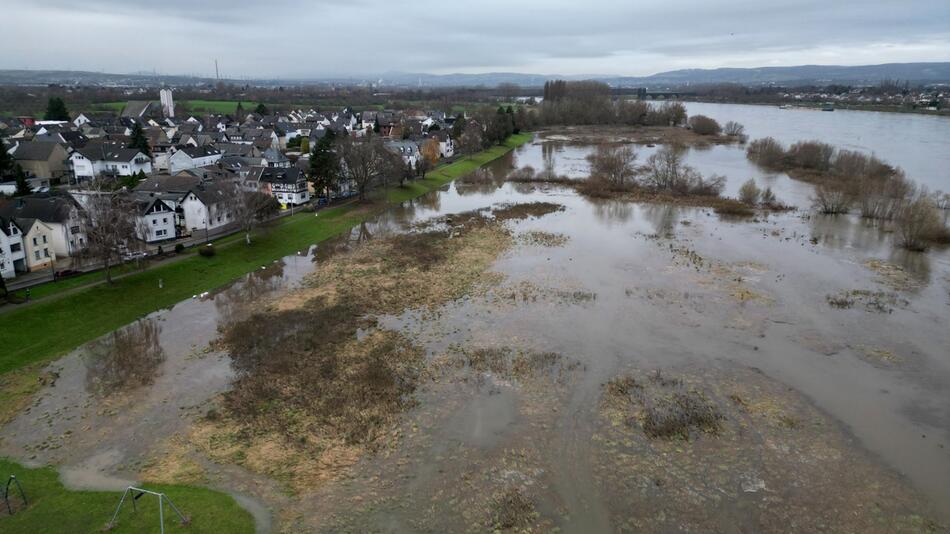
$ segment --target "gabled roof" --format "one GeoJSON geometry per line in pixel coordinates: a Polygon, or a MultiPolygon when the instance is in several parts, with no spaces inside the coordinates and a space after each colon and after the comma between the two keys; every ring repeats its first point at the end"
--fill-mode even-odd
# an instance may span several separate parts
{"type": "Polygon", "coordinates": [[[135,159],[140,155],[145,156],[139,149],[127,148],[111,144],[102,144],[90,145],[75,150],[81,155],[92,161],[126,162],[130,162],[135,159]]]}
{"type": "Polygon", "coordinates": [[[24,233],[22,228],[13,218],[9,218],[0,216],[0,229],[5,235],[9,236],[11,235],[10,228],[11,225],[15,226],[21,234],[24,233]]]}
{"type": "Polygon", "coordinates": [[[196,147],[188,145],[180,148],[178,152],[183,152],[192,159],[217,155],[221,155],[221,151],[213,146],[209,145],[198,146],[196,147]]]}
{"type": "Polygon", "coordinates": [[[68,221],[71,211],[79,206],[70,195],[49,193],[40,193],[21,197],[0,206],[0,217],[17,219],[22,229],[22,219],[36,219],[51,223],[63,223],[68,221]]]}
{"type": "Polygon", "coordinates": [[[55,142],[31,141],[21,141],[12,153],[13,157],[17,160],[30,161],[48,161],[52,156],[57,146],[62,146],[55,142]]]}
{"type": "Polygon", "coordinates": [[[300,180],[305,178],[301,169],[296,167],[283,168],[265,167],[256,168],[251,169],[248,178],[250,180],[271,183],[296,184],[300,180]]]}

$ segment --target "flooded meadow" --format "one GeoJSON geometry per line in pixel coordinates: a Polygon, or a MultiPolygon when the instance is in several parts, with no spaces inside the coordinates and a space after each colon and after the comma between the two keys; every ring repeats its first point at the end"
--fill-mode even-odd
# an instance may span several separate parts
{"type": "MultiPolygon", "coordinates": [[[[524,166],[582,181],[593,144],[563,131],[546,133],[479,171],[426,196],[397,206],[342,236],[266,266],[226,288],[162,310],[78,350],[49,366],[50,381],[24,412],[0,430],[0,453],[31,465],[54,464],[69,487],[121,488],[131,480],[200,484],[229,492],[254,513],[259,531],[290,532],[918,532],[947,531],[950,516],[950,250],[910,253],[895,246],[893,232],[853,216],[822,216],[808,209],[812,186],[754,168],[740,146],[720,145],[689,147],[685,161],[703,173],[727,175],[727,196],[752,177],[798,209],[738,219],[723,217],[708,208],[585,197],[565,184],[506,180],[524,166]]],[[[660,147],[639,144],[640,162],[660,147]]]]}

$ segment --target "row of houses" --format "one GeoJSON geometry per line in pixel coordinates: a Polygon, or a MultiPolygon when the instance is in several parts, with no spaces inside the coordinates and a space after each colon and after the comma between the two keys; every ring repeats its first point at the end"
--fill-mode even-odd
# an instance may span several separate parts
{"type": "MultiPolygon", "coordinates": [[[[93,179],[114,179],[136,206],[142,242],[157,244],[201,234],[218,234],[235,223],[228,206],[234,190],[257,191],[273,196],[284,208],[308,204],[315,194],[308,180],[309,154],[296,149],[306,139],[312,147],[331,131],[338,136],[362,137],[371,133],[386,138],[385,147],[401,156],[406,165],[417,166],[426,143],[437,143],[440,157],[453,157],[456,148],[449,132],[454,119],[440,112],[404,111],[367,111],[359,114],[347,108],[333,113],[302,109],[268,115],[249,113],[240,116],[213,114],[176,119],[157,103],[131,101],[120,114],[81,113],[71,121],[41,121],[0,119],[0,134],[9,153],[25,172],[33,194],[5,201],[0,197],[0,223],[4,235],[0,250],[0,270],[6,278],[20,273],[55,268],[81,253],[86,245],[80,214],[91,193],[84,184],[93,179]],[[130,148],[132,133],[141,129],[149,149],[130,148]]],[[[17,191],[15,182],[0,183],[0,194],[11,196],[17,191]]],[[[346,195],[350,188],[343,183],[337,193],[346,195]]]]}

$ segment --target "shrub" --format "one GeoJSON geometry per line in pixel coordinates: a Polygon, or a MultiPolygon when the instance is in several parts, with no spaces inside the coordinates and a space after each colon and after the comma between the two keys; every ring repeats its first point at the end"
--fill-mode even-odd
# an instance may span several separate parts
{"type": "Polygon", "coordinates": [[[781,144],[773,138],[767,136],[766,138],[758,139],[749,144],[747,151],[747,158],[757,164],[765,168],[775,170],[779,170],[783,168],[785,164],[785,150],[781,144]]]}
{"type": "Polygon", "coordinates": [[[696,133],[702,135],[718,135],[722,130],[722,129],[718,122],[708,116],[700,115],[695,115],[689,118],[688,123],[689,127],[696,133]]]}
{"type": "Polygon", "coordinates": [[[212,244],[208,244],[203,246],[199,249],[199,254],[204,257],[211,257],[215,256],[216,252],[215,248],[212,244]]]}
{"type": "Polygon", "coordinates": [[[758,204],[762,196],[762,192],[753,179],[748,179],[741,187],[739,191],[739,200],[745,204],[753,206],[758,204]]]}
{"type": "Polygon", "coordinates": [[[592,178],[600,179],[622,187],[632,181],[637,172],[636,164],[637,152],[629,145],[614,146],[601,143],[595,151],[586,158],[590,164],[592,178]]]}
{"type": "Polygon", "coordinates": [[[938,214],[935,203],[925,192],[921,192],[914,199],[901,209],[896,221],[896,227],[898,232],[900,245],[908,250],[922,251],[927,249],[929,240],[940,233],[941,228],[945,230],[938,214]]]}
{"type": "Polygon", "coordinates": [[[718,196],[724,187],[726,178],[719,176],[712,176],[708,179],[704,179],[695,169],[683,163],[683,152],[680,148],[668,146],[661,149],[647,160],[647,175],[643,181],[643,186],[659,191],[667,191],[677,195],[689,195],[718,196]]]}
{"type": "Polygon", "coordinates": [[[723,132],[727,135],[737,137],[744,135],[744,126],[741,124],[734,121],[729,121],[724,125],[723,132]]]}
{"type": "Polygon", "coordinates": [[[832,161],[835,154],[835,148],[831,145],[817,141],[803,141],[794,144],[790,147],[786,155],[792,165],[799,168],[824,172],[830,169],[832,165],[832,161]]]}
{"type": "Polygon", "coordinates": [[[185,249],[184,245],[181,243],[177,243],[174,248],[175,253],[182,253],[185,249]]]}
{"type": "Polygon", "coordinates": [[[815,207],[817,207],[821,213],[828,214],[843,214],[849,212],[852,201],[851,195],[847,188],[841,184],[831,183],[822,183],[816,187],[816,194],[813,200],[815,207]]]}
{"type": "Polygon", "coordinates": [[[761,197],[761,201],[763,205],[770,207],[778,205],[777,199],[771,188],[767,186],[762,192],[761,197]]]}

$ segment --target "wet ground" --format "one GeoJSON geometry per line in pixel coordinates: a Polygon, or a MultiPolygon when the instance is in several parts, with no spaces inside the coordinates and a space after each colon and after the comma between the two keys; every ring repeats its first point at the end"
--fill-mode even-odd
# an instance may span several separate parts
{"type": "MultiPolygon", "coordinates": [[[[65,482],[79,487],[115,487],[140,476],[201,483],[233,492],[255,511],[261,530],[362,532],[527,530],[576,532],[779,531],[883,532],[939,530],[950,521],[950,328],[950,252],[938,250],[923,254],[899,252],[887,231],[852,217],[821,217],[798,211],[728,221],[705,209],[585,199],[563,186],[503,182],[508,173],[526,164],[581,177],[588,148],[560,142],[529,144],[478,175],[398,208],[307,255],[289,257],[216,294],[198,296],[140,321],[52,364],[59,376],[24,414],[0,431],[0,453],[31,463],[61,465],[65,482]],[[473,290],[446,300],[418,297],[426,304],[384,313],[359,336],[392,332],[424,352],[427,364],[404,412],[370,448],[340,448],[335,460],[312,468],[327,475],[299,481],[219,451],[239,446],[198,433],[235,377],[229,356],[215,340],[220,333],[267,307],[297,306],[340,254],[411,229],[451,228],[475,209],[508,215],[512,207],[541,201],[558,209],[523,210],[501,222],[512,238],[473,290]]],[[[725,146],[689,153],[689,162],[705,174],[743,167],[742,149],[725,146]]],[[[802,206],[809,186],[773,175],[778,199],[802,206]]],[[[421,260],[395,258],[413,272],[421,260]]],[[[730,174],[730,188],[751,176],[730,174]]]]}

